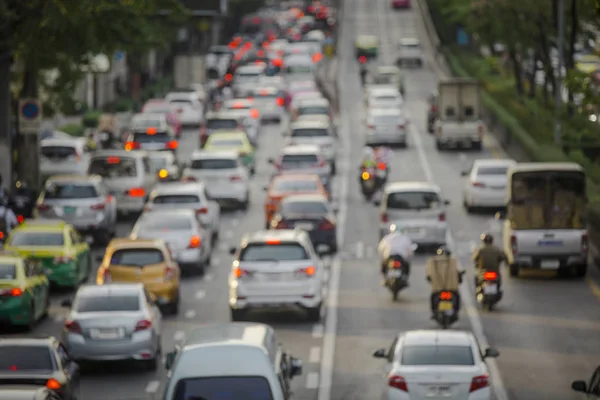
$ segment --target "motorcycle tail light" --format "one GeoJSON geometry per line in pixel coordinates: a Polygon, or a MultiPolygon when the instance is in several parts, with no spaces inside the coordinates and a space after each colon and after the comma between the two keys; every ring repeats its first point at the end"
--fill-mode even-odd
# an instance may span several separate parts
{"type": "Polygon", "coordinates": [[[499,275],[495,272],[485,272],[484,275],[484,280],[489,281],[493,281],[497,280],[498,276],[499,275]]]}
{"type": "Polygon", "coordinates": [[[440,295],[440,299],[443,300],[451,300],[452,298],[452,293],[450,292],[441,292],[440,295]]]}

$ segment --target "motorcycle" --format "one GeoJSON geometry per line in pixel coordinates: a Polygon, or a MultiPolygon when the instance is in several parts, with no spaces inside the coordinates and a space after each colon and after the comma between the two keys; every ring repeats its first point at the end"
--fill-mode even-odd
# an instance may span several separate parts
{"type": "Polygon", "coordinates": [[[372,168],[362,169],[361,178],[361,189],[366,201],[370,201],[375,193],[376,193],[378,189],[376,171],[372,168]]]}
{"type": "MultiPolygon", "coordinates": [[[[434,302],[434,317],[437,323],[445,330],[458,320],[458,312],[459,300],[455,293],[448,291],[442,291],[438,293],[437,298],[434,302]]],[[[463,282],[461,281],[465,271],[459,273],[459,283],[463,282]]]]}
{"type": "Polygon", "coordinates": [[[21,181],[16,181],[14,185],[9,201],[9,207],[13,210],[20,224],[24,219],[33,218],[33,213],[35,205],[36,199],[35,193],[31,190],[25,187],[21,181]]]}
{"type": "Polygon", "coordinates": [[[483,279],[476,288],[476,301],[491,312],[496,303],[498,303],[501,299],[503,294],[499,287],[500,277],[497,272],[484,272],[483,279]]]}
{"type": "Polygon", "coordinates": [[[392,294],[392,300],[396,301],[400,291],[408,286],[408,279],[409,277],[402,259],[399,257],[395,257],[393,256],[389,258],[386,275],[386,280],[385,284],[392,294]]]}

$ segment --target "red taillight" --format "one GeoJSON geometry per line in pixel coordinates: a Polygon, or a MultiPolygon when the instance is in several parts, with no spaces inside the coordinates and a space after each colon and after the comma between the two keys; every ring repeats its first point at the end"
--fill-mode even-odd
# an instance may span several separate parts
{"type": "Polygon", "coordinates": [[[18,223],[21,224],[23,223],[25,219],[23,215],[18,215],[17,218],[18,223]]]}
{"type": "Polygon", "coordinates": [[[441,292],[440,295],[440,299],[443,300],[451,300],[452,298],[452,293],[450,292],[441,292]]]}
{"type": "Polygon", "coordinates": [[[128,191],[127,190],[127,195],[131,197],[144,197],[146,193],[144,188],[133,188],[128,191]]]}
{"type": "Polygon", "coordinates": [[[308,276],[314,276],[316,272],[316,268],[314,266],[310,266],[308,267],[299,269],[297,272],[297,273],[302,274],[308,276]]]}
{"type": "Polygon", "coordinates": [[[474,181],[476,182],[472,182],[471,184],[473,187],[484,188],[487,186],[483,183],[479,182],[474,181]]]}
{"type": "Polygon", "coordinates": [[[472,380],[469,393],[470,392],[472,392],[490,386],[489,381],[487,373],[486,375],[482,375],[474,377],[472,380]]]}
{"type": "Polygon", "coordinates": [[[435,105],[431,105],[430,110],[432,113],[436,113],[437,111],[437,107],[435,105]]]}
{"type": "Polygon", "coordinates": [[[384,163],[378,163],[377,168],[382,171],[385,171],[387,169],[387,165],[384,163]]]}
{"type": "Polygon", "coordinates": [[[499,275],[495,272],[485,272],[484,275],[484,280],[493,281],[497,280],[498,276],[499,275]]]}
{"type": "Polygon", "coordinates": [[[51,390],[55,390],[54,391],[61,389],[61,385],[59,381],[53,378],[50,378],[46,383],[46,387],[51,390]]]}
{"type": "Polygon", "coordinates": [[[51,207],[49,205],[45,204],[42,203],[42,204],[37,205],[37,209],[40,211],[45,211],[50,210],[51,207]]]}
{"type": "Polygon", "coordinates": [[[124,146],[124,149],[128,151],[134,150],[136,149],[140,149],[140,143],[136,142],[126,142],[124,146]]]}
{"type": "Polygon", "coordinates": [[[281,107],[283,107],[285,105],[285,101],[284,98],[278,97],[276,100],[277,105],[281,107]]]}
{"type": "Polygon", "coordinates": [[[168,266],[165,270],[164,280],[169,281],[174,279],[175,277],[175,269],[173,268],[174,267],[168,266]]]}
{"type": "Polygon", "coordinates": [[[446,215],[445,213],[441,213],[439,216],[439,221],[441,222],[445,222],[446,220],[446,215]]]}
{"type": "Polygon", "coordinates": [[[152,322],[149,320],[142,320],[138,322],[135,327],[135,332],[136,332],[149,329],[152,327],[152,322]]]}
{"type": "Polygon", "coordinates": [[[585,233],[582,235],[581,246],[581,252],[583,253],[587,253],[589,249],[589,242],[588,235],[589,234],[585,233]]]}
{"type": "Polygon", "coordinates": [[[76,321],[68,320],[67,319],[64,326],[65,328],[69,333],[82,334],[82,330],[80,325],[76,321]]]}
{"type": "Polygon", "coordinates": [[[242,181],[242,177],[240,176],[232,176],[231,178],[230,176],[230,181],[242,181]]]}
{"type": "Polygon", "coordinates": [[[208,212],[208,208],[204,207],[196,210],[196,214],[207,214],[208,212]]]}
{"type": "Polygon", "coordinates": [[[392,263],[391,267],[395,269],[400,269],[402,267],[402,263],[400,261],[394,260],[392,263]]]}
{"type": "Polygon", "coordinates": [[[407,385],[405,379],[401,376],[393,375],[388,377],[388,386],[392,387],[399,390],[406,392],[408,392],[408,390],[407,385]]]}
{"type": "Polygon", "coordinates": [[[73,259],[75,258],[63,256],[59,256],[54,258],[54,263],[65,264],[69,263],[75,260],[73,259]]]}
{"type": "Polygon", "coordinates": [[[375,127],[375,125],[373,124],[369,124],[367,125],[369,129],[374,129],[375,127]]]}
{"type": "Polygon", "coordinates": [[[517,239],[516,235],[511,235],[511,250],[514,256],[515,255],[516,255],[518,251],[517,244],[517,239]]]}
{"type": "Polygon", "coordinates": [[[201,238],[198,236],[194,235],[190,240],[188,247],[189,248],[199,248],[201,244],[201,238]]]}
{"type": "Polygon", "coordinates": [[[237,269],[236,267],[234,271],[236,278],[240,278],[249,276],[250,274],[248,270],[242,269],[238,267],[237,269]]]}
{"type": "Polygon", "coordinates": [[[326,230],[331,230],[335,229],[335,225],[328,220],[326,219],[320,223],[319,228],[319,229],[326,230]]]}
{"type": "Polygon", "coordinates": [[[4,240],[5,236],[4,232],[1,232],[0,230],[0,240],[4,240]]]}
{"type": "Polygon", "coordinates": [[[0,295],[6,296],[17,297],[21,296],[23,293],[22,289],[18,288],[14,288],[10,289],[0,290],[0,295]]]}
{"type": "Polygon", "coordinates": [[[386,213],[382,213],[380,217],[382,223],[387,223],[388,221],[388,217],[386,213]]]}
{"type": "Polygon", "coordinates": [[[103,272],[103,281],[104,283],[108,283],[112,281],[112,279],[110,271],[107,267],[103,272]]]}
{"type": "Polygon", "coordinates": [[[166,148],[173,150],[177,149],[178,147],[178,142],[174,140],[167,142],[166,144],[166,148]]]}
{"type": "Polygon", "coordinates": [[[104,203],[100,203],[91,206],[89,207],[93,210],[103,210],[105,209],[105,205],[104,203]]]}

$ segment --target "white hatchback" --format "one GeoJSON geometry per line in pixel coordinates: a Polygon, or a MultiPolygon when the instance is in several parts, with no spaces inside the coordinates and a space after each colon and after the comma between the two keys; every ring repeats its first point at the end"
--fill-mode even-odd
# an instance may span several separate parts
{"type": "Polygon", "coordinates": [[[376,87],[370,90],[369,95],[367,99],[367,106],[369,109],[384,108],[388,108],[401,109],[404,103],[401,95],[397,89],[390,86],[383,87],[376,87]]]}
{"type": "Polygon", "coordinates": [[[204,110],[203,105],[195,91],[189,91],[187,92],[172,92],[167,94],[165,100],[173,106],[180,120],[183,125],[192,125],[199,126],[203,121],[204,110]]]}
{"type": "Polygon", "coordinates": [[[473,334],[465,331],[439,330],[416,330],[399,334],[393,341],[388,349],[380,349],[374,352],[373,357],[386,360],[386,375],[381,400],[423,400],[436,399],[459,400],[491,400],[492,392],[488,368],[484,359],[498,357],[500,352],[492,348],[487,348],[482,352],[473,334]]]}
{"type": "Polygon", "coordinates": [[[507,172],[514,165],[516,165],[516,161],[508,159],[477,159],[467,171],[463,171],[463,204],[468,213],[472,212],[475,208],[480,207],[500,208],[506,206],[507,186],[508,177],[507,172]]]}
{"type": "Polygon", "coordinates": [[[327,161],[324,155],[322,148],[313,144],[299,145],[286,146],[281,153],[278,159],[269,159],[268,163],[273,164],[276,169],[275,175],[284,174],[314,174],[319,176],[323,184],[329,192],[331,188],[331,174],[332,176],[331,166],[327,161]]]}
{"type": "Polygon", "coordinates": [[[301,118],[290,125],[290,134],[287,139],[289,145],[302,145],[306,144],[319,146],[326,160],[329,162],[332,176],[336,174],[336,162],[337,150],[335,133],[332,131],[330,122],[322,118],[317,119],[301,118]]]}
{"type": "Polygon", "coordinates": [[[85,175],[90,161],[90,155],[86,150],[85,140],[80,138],[58,139],[50,138],[40,141],[40,170],[41,174],[44,179],[53,175],[62,175],[66,174],[81,175],[85,175]]]}
{"type": "Polygon", "coordinates": [[[229,276],[229,304],[233,322],[243,318],[247,310],[254,308],[265,308],[299,306],[307,311],[309,320],[317,323],[321,318],[324,283],[324,267],[306,232],[299,230],[278,230],[260,231],[244,236],[240,247],[230,249],[230,253],[235,256],[229,276]]]}

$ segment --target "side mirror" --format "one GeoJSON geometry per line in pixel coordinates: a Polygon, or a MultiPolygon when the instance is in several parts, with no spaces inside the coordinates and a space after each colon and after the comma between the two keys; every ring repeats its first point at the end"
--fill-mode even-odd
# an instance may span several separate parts
{"type": "Polygon", "coordinates": [[[65,298],[67,299],[63,299],[60,304],[61,304],[61,307],[70,308],[72,307],[72,299],[70,298],[65,298]]]}
{"type": "Polygon", "coordinates": [[[573,381],[571,386],[572,390],[576,391],[577,392],[587,393],[587,386],[585,381],[577,380],[578,381],[573,381]]]}
{"type": "Polygon", "coordinates": [[[292,357],[290,359],[291,370],[290,371],[290,377],[293,377],[301,375],[303,371],[302,361],[296,358],[292,357]]]}
{"type": "Polygon", "coordinates": [[[450,205],[451,204],[450,200],[444,200],[444,204],[446,205],[450,205]]]}
{"type": "Polygon", "coordinates": [[[103,261],[104,255],[100,255],[96,256],[96,261],[101,263],[103,261]]]}
{"type": "Polygon", "coordinates": [[[373,357],[376,358],[385,358],[387,357],[387,353],[385,349],[378,349],[373,353],[373,357]]]}
{"type": "Polygon", "coordinates": [[[175,350],[166,354],[165,359],[165,367],[168,371],[169,370],[171,369],[173,365],[177,354],[179,350],[179,346],[175,346],[175,350]]]}
{"type": "Polygon", "coordinates": [[[506,212],[504,211],[499,211],[494,215],[495,220],[500,221],[506,219],[506,212]]]}
{"type": "Polygon", "coordinates": [[[462,177],[468,176],[469,174],[469,172],[467,171],[462,171],[461,174],[462,177]]]}
{"type": "Polygon", "coordinates": [[[231,255],[235,255],[235,254],[237,250],[237,248],[235,247],[231,247],[229,250],[229,254],[231,255]]]}
{"type": "Polygon", "coordinates": [[[269,164],[274,164],[274,159],[272,158],[270,158],[267,160],[269,164]]]}
{"type": "Polygon", "coordinates": [[[499,356],[500,355],[499,351],[493,348],[487,348],[484,353],[484,357],[482,358],[495,358],[499,356]]]}

